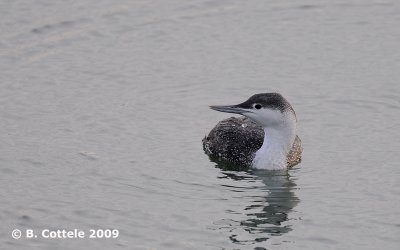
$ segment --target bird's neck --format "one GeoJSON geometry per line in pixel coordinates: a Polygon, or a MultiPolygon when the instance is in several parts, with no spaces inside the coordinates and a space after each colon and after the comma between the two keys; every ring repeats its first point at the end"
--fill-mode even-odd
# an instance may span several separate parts
{"type": "Polygon", "coordinates": [[[285,169],[287,166],[287,157],[293,145],[296,135],[296,126],[294,123],[293,126],[285,126],[277,128],[264,128],[264,139],[262,147],[257,151],[252,164],[253,168],[259,169],[274,170],[285,169]]]}

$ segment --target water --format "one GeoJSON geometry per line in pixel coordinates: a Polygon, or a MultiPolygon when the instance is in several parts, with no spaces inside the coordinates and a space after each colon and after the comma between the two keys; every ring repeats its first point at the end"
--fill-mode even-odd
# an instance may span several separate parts
{"type": "Polygon", "coordinates": [[[377,249],[399,249],[400,221],[399,182],[400,70],[400,5],[398,1],[380,0],[372,1],[356,0],[318,1],[314,0],[226,1],[92,1],[5,1],[0,2],[1,25],[0,50],[0,118],[0,170],[1,174],[0,245],[2,249],[377,249]],[[237,104],[255,93],[279,91],[291,102],[297,114],[304,148],[303,162],[288,173],[240,172],[220,169],[202,152],[201,139],[220,120],[230,116],[207,109],[208,105],[237,104]],[[120,232],[118,239],[12,239],[11,230],[117,228],[120,232]]]}

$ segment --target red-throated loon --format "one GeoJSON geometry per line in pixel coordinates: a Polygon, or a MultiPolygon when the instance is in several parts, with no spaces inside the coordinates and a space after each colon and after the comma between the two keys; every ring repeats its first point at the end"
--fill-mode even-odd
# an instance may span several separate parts
{"type": "Polygon", "coordinates": [[[203,147],[206,153],[212,157],[234,163],[258,169],[275,170],[284,169],[292,167],[300,162],[302,150],[301,141],[296,132],[297,120],[296,115],[292,107],[286,99],[278,93],[263,93],[254,95],[244,102],[238,105],[220,106],[210,106],[211,109],[222,112],[240,114],[246,117],[237,118],[233,117],[224,120],[218,123],[203,140],[203,147]]]}

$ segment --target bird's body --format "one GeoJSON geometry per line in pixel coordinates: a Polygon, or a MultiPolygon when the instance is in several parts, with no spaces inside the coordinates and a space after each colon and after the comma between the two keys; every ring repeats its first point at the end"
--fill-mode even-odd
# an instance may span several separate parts
{"type": "Polygon", "coordinates": [[[230,106],[211,106],[212,109],[223,112],[236,113],[246,116],[238,118],[232,117],[224,120],[218,123],[203,140],[203,147],[206,153],[215,158],[241,165],[259,169],[282,169],[296,165],[301,161],[301,156],[302,150],[300,138],[296,135],[296,116],[292,107],[280,94],[274,93],[267,93],[255,95],[242,104],[230,106]]]}
{"type": "MultiPolygon", "coordinates": [[[[247,117],[230,117],[230,118],[220,121],[210,132],[207,136],[203,138],[203,148],[206,153],[228,161],[237,164],[250,167],[252,166],[252,162],[257,152],[263,144],[264,138],[264,132],[262,127],[247,117]]],[[[296,136],[294,143],[287,157],[287,167],[291,167],[301,162],[302,147],[300,138],[296,136]]]]}

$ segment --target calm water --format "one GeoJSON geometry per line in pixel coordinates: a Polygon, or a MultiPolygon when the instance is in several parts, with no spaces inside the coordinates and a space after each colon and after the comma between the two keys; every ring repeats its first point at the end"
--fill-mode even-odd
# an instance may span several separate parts
{"type": "Polygon", "coordinates": [[[400,2],[387,0],[362,0],[178,1],[111,1],[99,0],[63,1],[43,0],[39,1],[3,0],[0,4],[0,87],[0,154],[1,204],[0,249],[399,249],[400,245],[400,163],[400,28],[400,2]],[[218,121],[230,116],[207,109],[210,104],[238,104],[254,93],[279,91],[292,103],[299,119],[299,133],[304,145],[303,162],[290,172],[228,171],[219,168],[202,152],[201,139],[218,121]],[[118,239],[12,239],[11,230],[117,228],[120,232],[118,239]]]}

